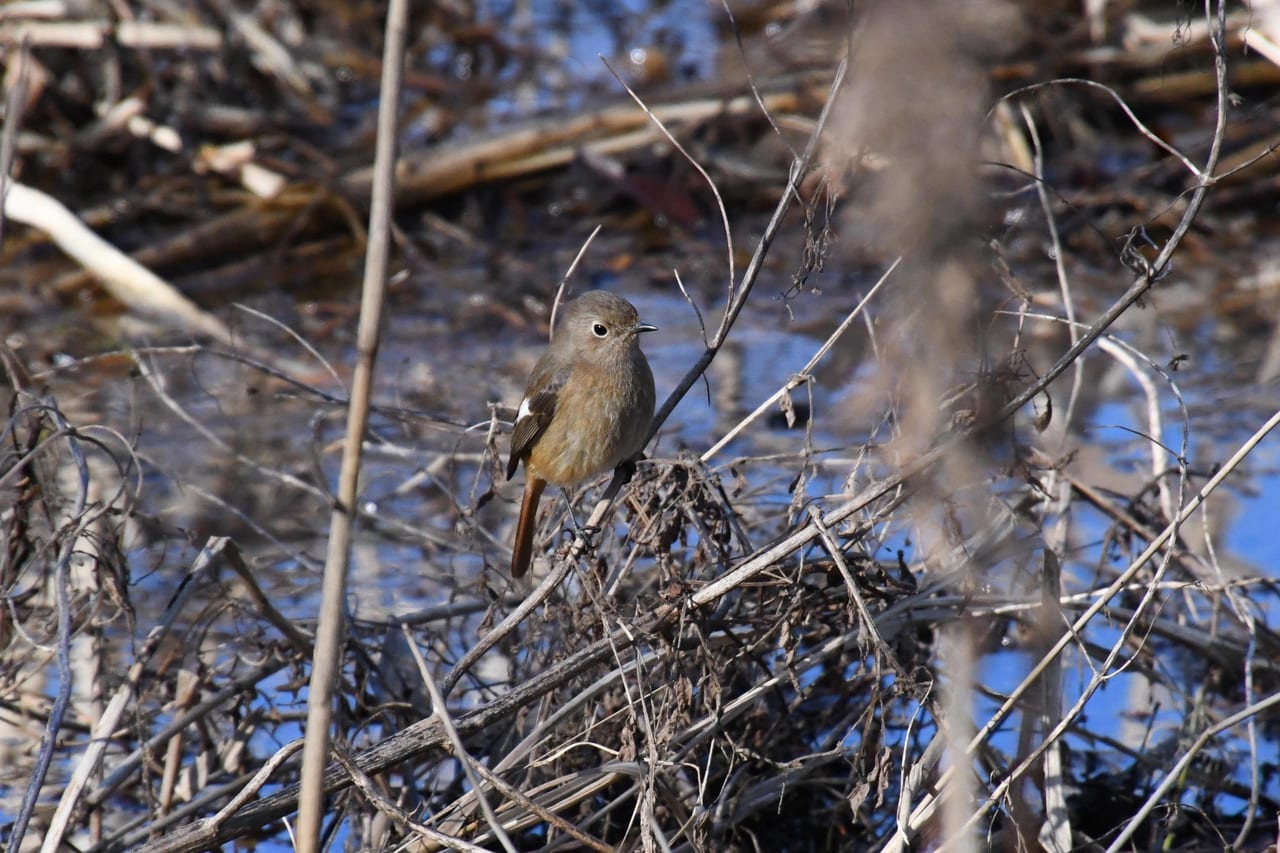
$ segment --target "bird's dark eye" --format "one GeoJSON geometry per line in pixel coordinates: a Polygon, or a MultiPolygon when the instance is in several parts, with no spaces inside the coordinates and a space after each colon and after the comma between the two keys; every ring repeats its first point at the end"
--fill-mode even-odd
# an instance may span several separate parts
{"type": "Polygon", "coordinates": [[[608,328],[602,323],[597,322],[592,325],[591,330],[594,335],[599,338],[605,338],[608,334],[608,328]]]}

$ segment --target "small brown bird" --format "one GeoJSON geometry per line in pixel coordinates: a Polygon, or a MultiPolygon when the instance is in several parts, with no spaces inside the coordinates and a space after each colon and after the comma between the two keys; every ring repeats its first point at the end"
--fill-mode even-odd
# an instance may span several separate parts
{"type": "Polygon", "coordinates": [[[511,479],[522,460],[527,474],[511,563],[512,576],[520,579],[529,568],[539,499],[548,483],[566,488],[632,459],[641,453],[654,414],[655,390],[651,369],[639,345],[639,334],[657,329],[640,321],[636,309],[627,300],[603,291],[589,291],[567,304],[551,344],[533,368],[514,428],[506,478],[511,479]]]}

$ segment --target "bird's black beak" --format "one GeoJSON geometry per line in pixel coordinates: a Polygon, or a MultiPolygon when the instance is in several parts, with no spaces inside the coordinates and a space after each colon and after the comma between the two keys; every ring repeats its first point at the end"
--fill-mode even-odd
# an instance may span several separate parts
{"type": "Polygon", "coordinates": [[[645,323],[638,323],[631,328],[634,333],[641,333],[658,331],[658,327],[645,323]]]}

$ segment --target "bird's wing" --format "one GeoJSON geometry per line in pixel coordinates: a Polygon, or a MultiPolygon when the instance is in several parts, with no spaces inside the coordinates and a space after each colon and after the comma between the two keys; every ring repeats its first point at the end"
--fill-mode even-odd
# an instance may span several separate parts
{"type": "MultiPolygon", "coordinates": [[[[507,480],[512,479],[520,461],[524,458],[551,421],[555,413],[559,394],[568,371],[558,373],[537,392],[525,398],[521,405],[513,431],[507,470],[507,480]]],[[[538,385],[536,381],[530,385],[538,385]]]]}

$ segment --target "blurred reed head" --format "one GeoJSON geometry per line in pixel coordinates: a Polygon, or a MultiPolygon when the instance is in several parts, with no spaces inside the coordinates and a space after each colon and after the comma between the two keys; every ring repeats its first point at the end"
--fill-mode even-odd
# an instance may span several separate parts
{"type": "Polygon", "coordinates": [[[846,84],[825,141],[824,164],[830,175],[847,175],[848,201],[841,229],[852,244],[873,245],[877,254],[904,256],[904,263],[890,288],[879,393],[887,393],[897,403],[902,441],[910,452],[922,450],[936,435],[946,414],[940,405],[949,387],[979,372],[978,296],[973,263],[976,229],[986,207],[979,169],[979,144],[992,100],[987,78],[992,60],[1017,46],[1022,30],[1018,10],[1002,0],[921,0],[909,4],[883,1],[868,5],[856,26],[846,84]]]}

